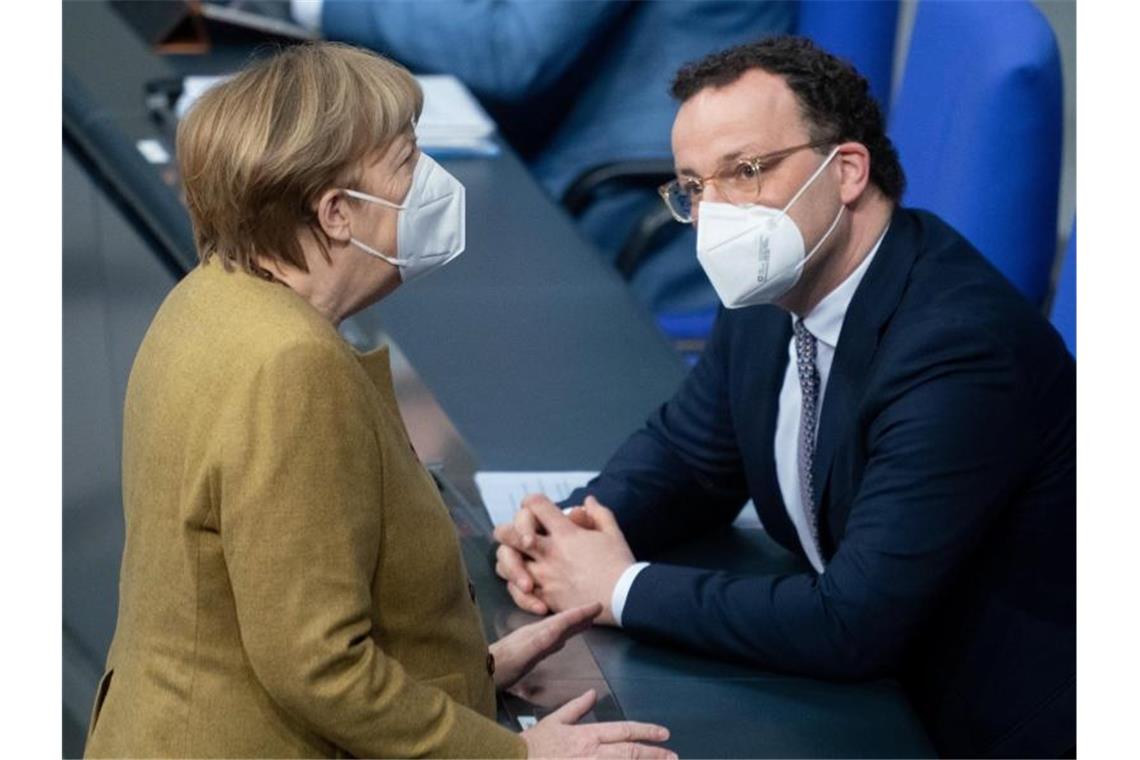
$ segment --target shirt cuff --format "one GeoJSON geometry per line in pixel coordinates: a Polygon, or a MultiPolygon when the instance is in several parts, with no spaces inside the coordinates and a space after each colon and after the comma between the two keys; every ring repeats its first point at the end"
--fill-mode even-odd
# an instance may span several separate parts
{"type": "Polygon", "coordinates": [[[637,562],[627,568],[619,578],[613,590],[611,598],[611,610],[617,627],[622,627],[622,613],[631,587],[638,574],[651,563],[645,562],[637,562]]]}
{"type": "Polygon", "coordinates": [[[323,6],[323,0],[290,0],[290,12],[295,22],[308,30],[317,34],[321,33],[321,18],[323,6]]]}

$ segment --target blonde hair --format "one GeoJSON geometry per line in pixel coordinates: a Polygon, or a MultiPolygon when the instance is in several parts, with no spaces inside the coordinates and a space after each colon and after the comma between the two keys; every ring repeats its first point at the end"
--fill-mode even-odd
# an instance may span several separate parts
{"type": "Polygon", "coordinates": [[[400,134],[412,128],[422,109],[422,91],[408,70],[373,53],[344,44],[321,42],[294,46],[253,65],[203,94],[178,126],[177,153],[200,261],[217,256],[228,270],[234,265],[250,273],[264,273],[257,263],[258,256],[279,260],[308,271],[296,234],[307,225],[327,255],[326,243],[312,207],[329,188],[356,185],[364,158],[389,146],[400,134]]]}

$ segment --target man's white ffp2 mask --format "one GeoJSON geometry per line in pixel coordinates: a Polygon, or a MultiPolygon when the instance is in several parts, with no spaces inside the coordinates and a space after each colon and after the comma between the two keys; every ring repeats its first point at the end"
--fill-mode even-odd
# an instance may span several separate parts
{"type": "Polygon", "coordinates": [[[789,291],[800,278],[805,264],[820,248],[837,226],[844,208],[841,203],[832,225],[806,256],[803,234],[787,212],[812,184],[838,152],[837,146],[782,209],[753,205],[741,207],[726,203],[700,202],[697,243],[697,258],[725,307],[731,309],[774,302],[789,291]]]}

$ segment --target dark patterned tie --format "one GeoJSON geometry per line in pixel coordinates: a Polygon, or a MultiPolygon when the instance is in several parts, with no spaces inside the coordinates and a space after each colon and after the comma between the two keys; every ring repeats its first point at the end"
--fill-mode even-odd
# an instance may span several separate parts
{"type": "Polygon", "coordinates": [[[815,442],[820,382],[820,376],[816,366],[817,340],[797,318],[794,323],[794,334],[799,382],[802,395],[801,412],[797,456],[801,501],[813,541],[819,550],[818,529],[815,514],[812,475],[815,450],[815,442]]]}

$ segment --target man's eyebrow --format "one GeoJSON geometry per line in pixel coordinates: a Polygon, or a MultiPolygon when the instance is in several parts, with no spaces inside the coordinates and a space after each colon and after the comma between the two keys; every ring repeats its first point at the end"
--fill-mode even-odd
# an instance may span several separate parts
{"type": "MultiPolygon", "coordinates": [[[[749,156],[760,155],[757,144],[751,143],[736,150],[723,155],[719,158],[717,164],[718,166],[735,161],[743,157],[749,156]]],[[[677,167],[675,173],[679,176],[685,176],[698,178],[701,176],[694,170],[687,167],[677,167]]]]}

